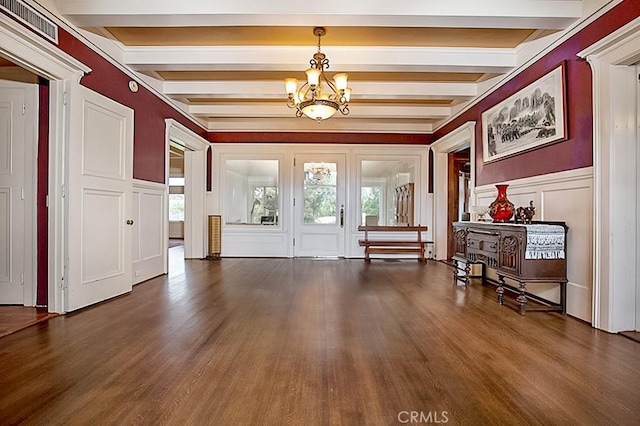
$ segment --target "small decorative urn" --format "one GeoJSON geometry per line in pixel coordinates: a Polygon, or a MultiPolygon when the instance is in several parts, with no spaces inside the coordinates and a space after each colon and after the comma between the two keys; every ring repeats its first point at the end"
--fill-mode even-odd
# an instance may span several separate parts
{"type": "Polygon", "coordinates": [[[510,202],[507,198],[506,192],[508,185],[501,184],[503,185],[496,185],[498,192],[496,199],[489,205],[489,214],[493,220],[493,222],[499,222],[497,223],[508,222],[513,217],[515,209],[514,204],[510,202]]]}

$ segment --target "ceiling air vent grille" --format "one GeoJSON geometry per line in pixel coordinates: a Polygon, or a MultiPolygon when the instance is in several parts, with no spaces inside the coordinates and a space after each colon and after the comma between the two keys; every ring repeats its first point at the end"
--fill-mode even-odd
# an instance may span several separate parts
{"type": "Polygon", "coordinates": [[[40,12],[35,9],[21,0],[0,0],[0,8],[3,9],[33,30],[56,44],[58,43],[58,26],[40,12]]]}

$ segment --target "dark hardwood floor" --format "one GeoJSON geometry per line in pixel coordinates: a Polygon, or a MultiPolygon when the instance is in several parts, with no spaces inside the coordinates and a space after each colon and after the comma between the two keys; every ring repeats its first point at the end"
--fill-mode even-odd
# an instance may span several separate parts
{"type": "Polygon", "coordinates": [[[45,321],[57,315],[55,314],[51,314],[47,312],[47,308],[28,307],[22,306],[4,305],[0,307],[0,337],[2,337],[38,323],[45,321]]]}
{"type": "Polygon", "coordinates": [[[137,285],[131,294],[70,315],[60,316],[0,339],[0,424],[272,425],[383,425],[405,423],[412,419],[453,424],[581,425],[640,424],[640,344],[624,337],[598,331],[577,320],[550,313],[528,313],[525,317],[497,304],[494,289],[475,282],[468,289],[452,284],[450,267],[440,263],[395,262],[351,260],[319,261],[308,259],[225,259],[214,261],[172,261],[170,274],[137,285]]]}

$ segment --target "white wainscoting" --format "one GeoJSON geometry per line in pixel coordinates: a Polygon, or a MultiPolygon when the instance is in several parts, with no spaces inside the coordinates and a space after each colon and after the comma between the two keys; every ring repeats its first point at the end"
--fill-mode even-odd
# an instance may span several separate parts
{"type": "MultiPolygon", "coordinates": [[[[567,246],[567,273],[569,281],[567,287],[567,313],[590,323],[592,319],[593,267],[593,167],[498,183],[508,184],[507,197],[516,207],[529,205],[531,199],[536,209],[534,220],[566,222],[569,228],[567,246]]],[[[494,184],[475,187],[476,205],[488,205],[495,199],[497,192],[494,184]]],[[[528,290],[543,297],[555,300],[559,298],[557,287],[538,284],[528,285],[528,290]]]]}
{"type": "Polygon", "coordinates": [[[132,242],[133,284],[136,284],[167,272],[168,234],[167,225],[167,185],[138,180],[134,180],[132,196],[134,226],[132,242]]]}
{"type": "Polygon", "coordinates": [[[286,231],[280,231],[276,230],[263,232],[257,232],[261,225],[246,225],[251,228],[246,231],[222,232],[222,252],[225,257],[285,257],[290,256],[288,249],[291,244],[290,238],[286,231]]]}

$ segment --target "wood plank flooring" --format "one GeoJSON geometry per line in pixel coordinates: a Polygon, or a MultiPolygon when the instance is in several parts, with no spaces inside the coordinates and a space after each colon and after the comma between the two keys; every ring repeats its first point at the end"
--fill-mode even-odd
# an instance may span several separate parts
{"type": "Polygon", "coordinates": [[[414,411],[417,419],[472,425],[489,424],[591,425],[640,424],[640,344],[624,337],[600,332],[575,319],[547,313],[528,313],[525,317],[497,304],[494,289],[475,282],[467,289],[452,284],[450,267],[437,262],[364,262],[360,260],[265,259],[224,259],[217,261],[172,262],[170,274],[139,284],[130,294],[70,315],[60,316],[0,339],[0,424],[267,425],[383,425],[407,423],[414,411]]]}

